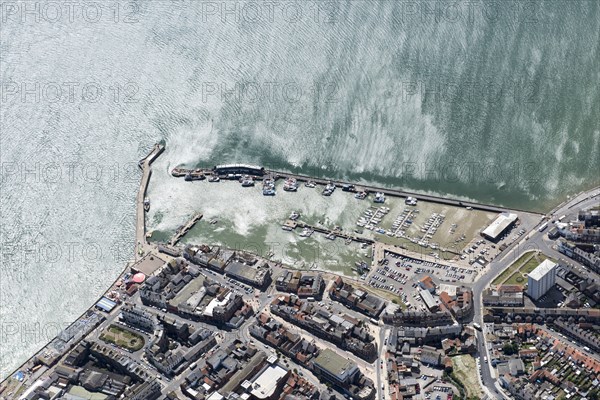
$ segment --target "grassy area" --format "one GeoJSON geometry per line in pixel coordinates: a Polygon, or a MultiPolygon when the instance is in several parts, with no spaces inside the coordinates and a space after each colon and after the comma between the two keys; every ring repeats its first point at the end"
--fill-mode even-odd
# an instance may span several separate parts
{"type": "Polygon", "coordinates": [[[369,292],[378,296],[384,299],[390,300],[400,307],[403,310],[405,310],[407,306],[401,299],[399,295],[390,292],[386,290],[371,287],[364,284],[360,284],[352,283],[352,285],[357,287],[364,291],[369,292]]]}
{"type": "Polygon", "coordinates": [[[542,262],[547,259],[548,259],[548,257],[541,253],[539,253],[535,255],[520,268],[520,272],[524,274],[527,274],[531,272],[542,262]]]}
{"type": "Polygon", "coordinates": [[[526,283],[526,279],[520,271],[516,271],[503,283],[506,284],[515,285],[513,284],[523,285],[526,283]]]}
{"type": "Polygon", "coordinates": [[[120,327],[116,325],[111,325],[106,331],[101,334],[100,339],[108,343],[111,343],[130,351],[138,351],[143,347],[145,342],[143,337],[136,333],[120,327]]]}
{"type": "Polygon", "coordinates": [[[508,279],[514,272],[513,266],[511,263],[511,266],[510,266],[494,279],[492,283],[494,285],[498,285],[502,283],[508,279]]]}
{"type": "Polygon", "coordinates": [[[481,398],[482,394],[476,372],[477,369],[475,359],[469,355],[462,355],[458,356],[452,357],[453,371],[451,376],[462,384],[462,385],[467,392],[467,398],[481,398]]]}
{"type": "Polygon", "coordinates": [[[519,284],[524,285],[527,280],[527,274],[533,271],[540,263],[549,258],[545,255],[539,252],[530,251],[525,253],[515,261],[497,277],[493,280],[492,284],[496,285],[505,284],[519,284]]]}

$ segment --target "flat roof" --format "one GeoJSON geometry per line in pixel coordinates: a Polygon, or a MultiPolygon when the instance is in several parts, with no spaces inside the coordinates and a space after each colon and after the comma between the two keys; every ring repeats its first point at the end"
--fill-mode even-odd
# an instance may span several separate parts
{"type": "Polygon", "coordinates": [[[492,238],[496,238],[511,224],[515,222],[518,218],[517,214],[511,213],[502,213],[481,233],[484,235],[492,238]]]}
{"type": "Polygon", "coordinates": [[[206,307],[203,313],[203,315],[208,316],[213,316],[213,312],[216,307],[225,305],[230,301],[231,295],[234,293],[230,292],[229,292],[222,301],[220,301],[216,298],[212,299],[206,307]]]}
{"type": "Polygon", "coordinates": [[[117,303],[111,300],[106,297],[102,297],[101,300],[96,303],[96,307],[97,307],[109,313],[113,310],[117,303]]]}
{"type": "Polygon", "coordinates": [[[96,393],[88,391],[82,386],[74,386],[69,389],[67,394],[70,396],[65,396],[65,398],[69,399],[76,399],[97,400],[105,400],[108,396],[101,393],[96,393]]]}
{"type": "Polygon", "coordinates": [[[277,365],[270,365],[264,369],[260,375],[252,382],[252,387],[251,394],[259,399],[263,399],[271,397],[274,394],[280,380],[286,376],[288,371],[277,365]]]}
{"type": "Polygon", "coordinates": [[[443,283],[439,285],[439,292],[446,292],[449,296],[453,296],[452,297],[456,295],[457,287],[457,286],[444,283],[443,283]]]}
{"type": "Polygon", "coordinates": [[[214,168],[218,169],[235,168],[247,168],[260,170],[262,167],[255,165],[239,163],[240,164],[228,164],[218,165],[214,168]]]}
{"type": "Polygon", "coordinates": [[[154,272],[165,264],[165,261],[158,257],[152,253],[149,253],[143,257],[140,261],[131,266],[131,270],[135,273],[140,272],[144,273],[147,276],[151,276],[154,272]]]}
{"type": "Polygon", "coordinates": [[[427,290],[423,289],[418,292],[428,308],[430,309],[436,306],[439,306],[440,304],[439,300],[434,298],[431,293],[427,290]]]}
{"type": "Polygon", "coordinates": [[[345,358],[336,352],[328,348],[322,350],[318,356],[314,361],[314,363],[319,365],[323,369],[342,380],[344,380],[347,375],[354,371],[357,366],[353,361],[345,358]]]}
{"type": "Polygon", "coordinates": [[[207,399],[208,400],[221,400],[225,397],[222,395],[217,391],[216,391],[210,395],[207,399]]]}
{"type": "Polygon", "coordinates": [[[532,272],[527,275],[534,280],[538,281],[540,280],[555,268],[557,264],[548,259],[546,259],[537,266],[532,272]]]}
{"type": "Polygon", "coordinates": [[[225,269],[226,273],[232,274],[251,280],[256,279],[258,275],[259,271],[255,268],[251,267],[239,262],[235,261],[229,264],[225,269]]]}

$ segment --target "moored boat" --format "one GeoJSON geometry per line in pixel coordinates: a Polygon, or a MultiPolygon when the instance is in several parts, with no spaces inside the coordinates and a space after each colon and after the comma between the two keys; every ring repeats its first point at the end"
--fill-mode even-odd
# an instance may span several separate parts
{"type": "Polygon", "coordinates": [[[203,180],[206,178],[204,174],[199,170],[194,170],[196,171],[191,171],[186,174],[184,179],[187,181],[202,180],[203,180]]]}
{"type": "Polygon", "coordinates": [[[296,179],[294,178],[287,178],[285,182],[283,188],[286,191],[297,191],[298,187],[298,184],[296,179]]]}
{"type": "Polygon", "coordinates": [[[250,176],[246,175],[247,176],[244,176],[240,179],[242,187],[250,187],[254,186],[254,181],[250,176]]]}

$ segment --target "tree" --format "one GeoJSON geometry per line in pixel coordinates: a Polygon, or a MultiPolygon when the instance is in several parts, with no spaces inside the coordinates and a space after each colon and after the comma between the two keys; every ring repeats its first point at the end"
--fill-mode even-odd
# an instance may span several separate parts
{"type": "Polygon", "coordinates": [[[517,353],[519,349],[519,347],[516,343],[512,342],[508,342],[510,343],[506,343],[503,347],[503,352],[507,355],[511,355],[517,353]]]}

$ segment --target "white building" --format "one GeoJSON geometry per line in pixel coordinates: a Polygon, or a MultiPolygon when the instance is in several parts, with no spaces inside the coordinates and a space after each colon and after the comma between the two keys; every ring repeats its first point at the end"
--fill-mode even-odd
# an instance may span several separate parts
{"type": "Polygon", "coordinates": [[[518,220],[517,214],[511,213],[501,213],[483,232],[482,230],[482,235],[488,239],[493,241],[497,241],[500,236],[518,220]]]}
{"type": "Polygon", "coordinates": [[[528,284],[527,293],[532,299],[536,300],[538,299],[548,292],[549,289],[555,285],[556,277],[556,268],[557,264],[547,259],[538,265],[532,272],[528,274],[528,284]]]}

